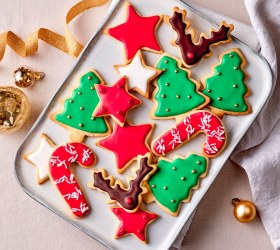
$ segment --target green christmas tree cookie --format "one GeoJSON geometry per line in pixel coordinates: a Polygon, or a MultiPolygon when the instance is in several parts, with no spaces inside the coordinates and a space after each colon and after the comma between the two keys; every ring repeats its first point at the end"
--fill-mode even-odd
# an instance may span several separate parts
{"type": "Polygon", "coordinates": [[[179,61],[173,57],[167,55],[163,55],[159,62],[157,63],[156,68],[162,70],[162,73],[158,77],[156,81],[156,89],[153,97],[155,101],[155,105],[152,110],[151,116],[156,119],[166,119],[173,118],[177,116],[182,115],[192,110],[200,109],[205,106],[209,102],[209,98],[198,92],[200,85],[196,82],[190,78],[190,72],[185,69],[181,69],[181,63],[177,62],[179,61]]]}
{"type": "Polygon", "coordinates": [[[191,190],[197,188],[199,184],[199,178],[205,177],[207,170],[208,161],[205,157],[198,155],[194,154],[190,154],[185,158],[181,157],[177,157],[171,161],[164,158],[160,158],[157,166],[157,170],[154,175],[152,175],[148,181],[148,185],[153,197],[149,196],[145,196],[145,202],[149,203],[155,200],[163,209],[174,216],[177,216],[181,202],[187,202],[190,200],[190,196],[191,190]]]}
{"type": "Polygon", "coordinates": [[[246,64],[246,60],[238,49],[231,50],[233,51],[228,51],[220,56],[220,63],[213,67],[213,74],[209,77],[205,77],[202,81],[205,87],[203,93],[208,96],[211,100],[209,104],[211,111],[221,117],[225,114],[234,115],[240,115],[250,113],[251,109],[249,105],[246,100],[246,98],[250,93],[245,83],[247,76],[243,69],[246,64]]]}
{"type": "Polygon", "coordinates": [[[71,128],[70,139],[74,141],[82,141],[85,135],[88,136],[109,134],[110,130],[106,120],[102,117],[92,117],[93,112],[99,102],[99,100],[94,84],[101,84],[101,81],[97,73],[90,71],[81,77],[80,82],[80,86],[73,91],[71,98],[65,100],[64,105],[64,111],[61,113],[55,115],[54,119],[58,122],[71,128]]]}

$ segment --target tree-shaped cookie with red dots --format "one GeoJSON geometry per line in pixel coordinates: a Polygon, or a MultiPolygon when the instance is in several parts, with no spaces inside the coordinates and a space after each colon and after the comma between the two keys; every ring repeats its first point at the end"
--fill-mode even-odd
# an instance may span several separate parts
{"type": "Polygon", "coordinates": [[[241,115],[250,113],[251,111],[250,105],[248,104],[247,97],[249,96],[250,92],[245,82],[247,79],[247,75],[244,69],[246,61],[242,54],[240,50],[236,49],[223,53],[220,57],[220,63],[212,67],[212,74],[203,78],[202,81],[205,87],[203,93],[208,96],[211,100],[209,104],[211,111],[221,117],[225,114],[232,115],[241,115]]]}
{"type": "Polygon", "coordinates": [[[80,78],[80,84],[78,88],[74,89],[71,97],[65,100],[64,105],[64,110],[52,116],[51,119],[70,130],[70,139],[73,141],[80,142],[84,140],[84,136],[100,136],[108,134],[112,131],[111,130],[105,118],[101,117],[93,117],[92,115],[98,104],[99,100],[96,90],[95,86],[104,85],[100,77],[96,71],[89,71],[80,78]]]}
{"type": "Polygon", "coordinates": [[[153,94],[153,100],[156,102],[151,112],[151,116],[155,119],[165,119],[176,118],[179,116],[183,115],[192,110],[197,110],[203,108],[210,101],[208,97],[198,91],[200,84],[194,80],[190,78],[191,73],[185,69],[181,68],[181,63],[175,58],[169,55],[165,54],[160,59],[156,66],[157,69],[162,70],[162,72],[157,78],[155,82],[156,89],[153,94]]]}

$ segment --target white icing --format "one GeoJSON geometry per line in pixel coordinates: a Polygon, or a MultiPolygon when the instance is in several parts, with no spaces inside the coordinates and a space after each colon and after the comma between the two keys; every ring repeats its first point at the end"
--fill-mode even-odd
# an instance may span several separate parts
{"type": "Polygon", "coordinates": [[[147,84],[150,79],[151,78],[156,75],[157,71],[156,70],[151,68],[147,68],[146,65],[142,63],[141,59],[139,54],[137,54],[130,63],[130,64],[123,66],[119,66],[118,70],[122,76],[126,76],[128,80],[129,88],[129,89],[138,88],[142,93],[146,93],[147,91],[147,84]]]}
{"type": "Polygon", "coordinates": [[[43,135],[41,138],[40,145],[38,149],[34,152],[28,155],[27,154],[27,159],[31,162],[37,167],[38,167],[38,174],[39,180],[40,182],[49,177],[49,162],[52,152],[53,154],[54,148],[49,142],[47,138],[43,135]]]}

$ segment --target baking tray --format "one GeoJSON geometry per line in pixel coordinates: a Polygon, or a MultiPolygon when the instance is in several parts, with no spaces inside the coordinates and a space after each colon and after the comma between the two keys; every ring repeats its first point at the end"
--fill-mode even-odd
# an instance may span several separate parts
{"type": "MultiPolygon", "coordinates": [[[[144,244],[131,235],[116,240],[114,237],[119,221],[109,209],[106,203],[107,196],[103,193],[91,190],[86,186],[92,179],[91,170],[80,168],[72,168],[92,209],[90,215],[82,219],[74,218],[54,185],[49,180],[41,185],[37,185],[36,169],[23,159],[23,155],[33,151],[38,147],[41,134],[45,132],[58,146],[68,141],[69,131],[50,120],[49,116],[61,108],[61,101],[71,96],[71,90],[77,86],[79,77],[91,69],[95,69],[109,86],[113,84],[121,77],[112,65],[125,64],[122,44],[101,33],[105,27],[112,27],[124,21],[125,17],[125,0],[114,0],[108,12],[108,16],[97,32],[93,36],[79,57],[73,68],[31,129],[18,151],[15,160],[15,175],[20,186],[31,197],[70,223],[109,248],[116,249],[154,249],[169,249],[184,225],[210,186],[235,147],[257,115],[265,103],[270,93],[272,85],[272,78],[270,69],[266,61],[262,57],[235,37],[231,43],[212,48],[214,56],[203,60],[198,65],[191,69],[193,78],[198,80],[211,72],[211,66],[219,61],[218,56],[223,52],[233,48],[239,48],[247,60],[246,70],[250,77],[247,83],[252,93],[248,99],[253,111],[251,114],[237,117],[225,116],[223,120],[228,133],[228,143],[223,153],[216,158],[210,160],[208,175],[201,181],[199,189],[193,192],[191,202],[183,204],[178,217],[173,217],[161,210],[155,203],[145,206],[146,209],[159,215],[159,219],[147,227],[148,244],[144,244]]],[[[180,0],[130,0],[141,15],[146,16],[163,14],[172,16],[173,7],[177,6],[182,9],[186,9],[193,28],[199,31],[209,31],[211,27],[217,27],[217,25],[180,0]]],[[[151,120],[148,115],[153,105],[152,101],[146,100],[137,94],[136,96],[145,102],[142,106],[130,112],[128,117],[134,124],[151,123],[156,123],[152,137],[153,139],[176,123],[174,120],[151,120]]],[[[87,138],[84,142],[95,151],[99,161],[93,168],[98,169],[102,167],[106,168],[110,175],[125,181],[127,175],[134,175],[130,170],[119,176],[115,168],[115,161],[112,153],[95,146],[95,141],[101,138],[87,138]]],[[[164,51],[179,58],[178,48],[170,46],[170,40],[176,38],[175,32],[167,25],[162,23],[158,30],[158,37],[164,51]]],[[[168,156],[171,160],[175,154],[185,155],[189,152],[201,153],[201,147],[204,137],[200,136],[191,141],[168,156]]],[[[147,65],[155,65],[156,61],[160,58],[159,54],[143,52],[147,65]]],[[[133,163],[130,169],[137,165],[133,163]]]]}

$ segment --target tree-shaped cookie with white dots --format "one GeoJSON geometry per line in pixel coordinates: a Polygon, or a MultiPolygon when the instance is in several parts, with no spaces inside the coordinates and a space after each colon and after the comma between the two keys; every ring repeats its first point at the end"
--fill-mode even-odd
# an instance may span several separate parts
{"type": "Polygon", "coordinates": [[[53,120],[70,130],[70,139],[73,141],[80,142],[84,140],[84,136],[101,136],[110,133],[110,128],[105,118],[101,117],[92,117],[93,112],[100,101],[96,91],[95,84],[104,84],[96,71],[89,71],[80,78],[80,83],[79,87],[73,90],[71,97],[65,100],[64,105],[64,110],[52,116],[53,120]]]}
{"type": "Polygon", "coordinates": [[[151,112],[151,117],[155,119],[164,119],[177,118],[182,115],[183,115],[192,110],[198,110],[204,107],[210,101],[208,97],[198,91],[200,84],[194,80],[190,78],[191,72],[181,67],[181,62],[174,57],[167,54],[164,54],[156,65],[156,68],[162,71],[162,72],[157,78],[154,84],[155,84],[156,88],[153,94],[153,99],[155,104],[151,112]]]}
{"type": "Polygon", "coordinates": [[[170,214],[174,216],[178,215],[181,202],[189,202],[191,197],[191,190],[199,188],[199,179],[205,177],[207,172],[208,162],[208,158],[195,154],[188,154],[185,158],[180,156],[175,157],[172,161],[165,158],[160,158],[157,165],[157,170],[150,178],[147,183],[150,192],[144,196],[144,202],[149,203],[156,201],[159,206],[165,211],[170,214]]]}
{"type": "Polygon", "coordinates": [[[244,69],[246,62],[244,57],[239,49],[235,49],[223,53],[220,57],[220,63],[213,66],[212,70],[212,74],[203,78],[202,82],[205,88],[204,87],[203,93],[208,96],[211,100],[209,104],[211,111],[220,117],[224,117],[224,114],[233,115],[240,115],[247,114],[251,112],[251,108],[247,101],[247,97],[249,96],[250,92],[245,82],[247,79],[247,75],[244,69]]]}

